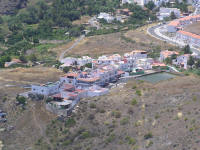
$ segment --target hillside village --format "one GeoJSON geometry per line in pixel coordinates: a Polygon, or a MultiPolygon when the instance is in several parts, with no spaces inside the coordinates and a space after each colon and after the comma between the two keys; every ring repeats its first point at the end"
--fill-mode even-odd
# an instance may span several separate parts
{"type": "Polygon", "coordinates": [[[191,58],[196,59],[200,58],[194,54],[179,54],[179,52],[166,50],[165,51],[161,51],[159,60],[154,60],[148,57],[147,52],[142,50],[135,50],[129,53],[125,53],[123,57],[118,54],[115,54],[108,56],[105,55],[101,56],[97,59],[93,59],[88,56],[84,56],[81,58],[76,58],[68,57],[62,60],[63,65],[59,67],[64,70],[67,68],[67,73],[63,76],[60,77],[60,81],[53,83],[50,82],[46,84],[42,85],[32,85],[30,92],[22,94],[20,95],[26,95],[33,98],[38,95],[45,96],[48,100],[46,105],[46,109],[58,115],[65,116],[69,115],[74,108],[82,98],[98,96],[108,94],[109,90],[109,83],[116,83],[122,79],[126,78],[142,76],[155,73],[162,71],[173,72],[180,72],[172,66],[168,66],[165,62],[166,59],[172,58],[172,64],[178,68],[183,69],[188,69],[188,67],[192,67],[187,63],[191,58]]]}

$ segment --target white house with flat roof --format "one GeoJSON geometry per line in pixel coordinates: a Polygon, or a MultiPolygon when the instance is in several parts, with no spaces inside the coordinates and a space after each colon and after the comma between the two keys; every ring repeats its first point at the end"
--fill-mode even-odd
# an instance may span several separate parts
{"type": "Polygon", "coordinates": [[[174,8],[169,8],[161,7],[160,10],[157,15],[159,19],[160,20],[164,20],[164,18],[169,17],[170,17],[171,13],[174,12],[175,16],[177,17],[175,18],[180,18],[180,17],[181,12],[180,9],[174,8]]]}
{"type": "Polygon", "coordinates": [[[40,94],[45,96],[49,96],[59,92],[60,84],[60,83],[59,81],[54,83],[50,82],[46,84],[38,85],[32,85],[31,88],[31,92],[35,94],[40,94]]]}
{"type": "Polygon", "coordinates": [[[98,18],[99,19],[103,19],[107,21],[105,22],[111,23],[114,19],[114,17],[108,13],[102,12],[98,15],[97,19],[98,18]]]}

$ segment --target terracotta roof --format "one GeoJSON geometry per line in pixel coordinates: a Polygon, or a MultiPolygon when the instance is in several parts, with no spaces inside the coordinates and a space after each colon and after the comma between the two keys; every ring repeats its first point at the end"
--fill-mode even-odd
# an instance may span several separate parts
{"type": "Polygon", "coordinates": [[[175,51],[171,51],[165,50],[167,51],[161,51],[161,54],[165,56],[166,57],[168,57],[174,54],[178,55],[179,53],[175,51]]]}
{"type": "Polygon", "coordinates": [[[196,39],[200,39],[200,35],[194,34],[186,31],[180,30],[179,29],[178,33],[188,36],[192,37],[196,39]]]}
{"type": "Polygon", "coordinates": [[[175,20],[176,21],[172,21],[167,25],[171,26],[175,26],[178,27],[179,26],[181,21],[187,21],[188,19],[188,21],[192,19],[196,19],[200,18],[200,15],[197,15],[193,16],[189,16],[175,20]]]}
{"type": "Polygon", "coordinates": [[[73,77],[78,77],[78,73],[71,72],[69,73],[68,73],[64,76],[70,77],[68,76],[73,77]]]}
{"type": "Polygon", "coordinates": [[[99,80],[101,78],[95,77],[93,78],[78,78],[79,81],[90,82],[94,82],[99,80]]]}
{"type": "Polygon", "coordinates": [[[180,25],[179,21],[172,21],[167,25],[172,26],[179,26],[180,25]]]}
{"type": "Polygon", "coordinates": [[[151,65],[153,66],[167,66],[163,63],[156,63],[156,62],[151,65]]]}
{"type": "Polygon", "coordinates": [[[61,94],[59,93],[52,96],[54,98],[61,98],[61,94]]]}
{"type": "Polygon", "coordinates": [[[70,84],[64,84],[63,87],[63,89],[68,90],[74,88],[74,86],[70,84]]]}
{"type": "Polygon", "coordinates": [[[124,74],[126,72],[119,70],[118,73],[118,75],[124,74]]]}
{"type": "Polygon", "coordinates": [[[12,59],[12,61],[10,62],[22,63],[22,61],[18,59],[12,59]]]}

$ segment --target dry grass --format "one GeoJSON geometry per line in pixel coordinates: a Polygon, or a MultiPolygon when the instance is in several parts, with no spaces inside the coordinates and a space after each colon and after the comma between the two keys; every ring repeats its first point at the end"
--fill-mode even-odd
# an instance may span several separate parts
{"type": "MultiPolygon", "coordinates": [[[[89,37],[87,37],[73,49],[67,53],[66,52],[66,56],[76,56],[89,55],[93,57],[94,57],[105,54],[110,54],[117,53],[122,54],[126,52],[129,52],[135,49],[149,50],[153,47],[158,47],[159,45],[162,49],[166,49],[172,46],[149,36],[146,32],[147,26],[134,30],[132,30],[125,33],[115,33],[104,35],[100,35],[89,37]],[[130,39],[129,40],[128,42],[125,38],[126,38],[130,39]]],[[[65,45],[58,48],[56,49],[61,49],[58,51],[64,50],[69,47],[72,43],[65,45]]]]}
{"type": "Polygon", "coordinates": [[[37,67],[33,67],[35,68],[21,68],[9,69],[5,69],[0,71],[0,80],[10,82],[17,82],[38,83],[44,83],[50,81],[52,81],[53,82],[58,80],[60,75],[64,74],[63,73],[57,69],[53,68],[37,67]]]}
{"type": "Polygon", "coordinates": [[[73,25],[79,25],[88,23],[88,20],[92,17],[88,16],[81,16],[81,19],[77,20],[72,22],[73,25]]]}

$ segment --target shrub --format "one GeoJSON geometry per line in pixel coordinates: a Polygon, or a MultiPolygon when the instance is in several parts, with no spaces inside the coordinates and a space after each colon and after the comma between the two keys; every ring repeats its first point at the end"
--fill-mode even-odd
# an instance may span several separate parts
{"type": "Polygon", "coordinates": [[[63,146],[67,146],[73,142],[71,140],[67,140],[62,143],[63,146]]]}
{"type": "Polygon", "coordinates": [[[119,111],[114,111],[112,112],[112,116],[114,116],[116,118],[120,118],[121,116],[121,112],[119,111]]]}
{"type": "Polygon", "coordinates": [[[7,98],[5,95],[3,98],[3,102],[6,102],[7,98]]]}
{"type": "Polygon", "coordinates": [[[134,145],[136,144],[136,140],[135,139],[130,137],[131,136],[128,136],[124,139],[129,143],[127,144],[134,145]]]}
{"type": "Polygon", "coordinates": [[[23,105],[26,105],[27,101],[25,97],[17,95],[16,99],[17,103],[17,104],[25,106],[23,105]]]}
{"type": "Polygon", "coordinates": [[[123,118],[120,122],[121,125],[124,125],[129,123],[129,119],[130,118],[127,117],[123,118]]]}
{"type": "Polygon", "coordinates": [[[90,103],[90,108],[96,108],[96,104],[92,103],[90,103]]]}
{"type": "Polygon", "coordinates": [[[101,113],[105,113],[105,110],[103,108],[98,111],[101,113]]]}
{"type": "Polygon", "coordinates": [[[74,118],[69,118],[65,123],[66,128],[67,127],[71,127],[75,125],[76,125],[76,120],[75,122],[74,118]]]}
{"type": "Polygon", "coordinates": [[[131,103],[132,105],[136,105],[137,104],[137,100],[135,98],[133,99],[132,99],[131,103]]]}
{"type": "Polygon", "coordinates": [[[93,120],[95,118],[94,114],[89,114],[88,119],[89,120],[93,120]]]}
{"type": "Polygon", "coordinates": [[[140,90],[136,90],[136,93],[138,96],[142,96],[142,94],[140,90]]]}
{"type": "Polygon", "coordinates": [[[107,144],[112,142],[115,138],[115,134],[114,133],[110,135],[106,140],[106,142],[107,144]]]}
{"type": "Polygon", "coordinates": [[[86,131],[85,131],[81,133],[81,138],[84,139],[91,137],[90,136],[90,132],[86,131]]]}
{"type": "Polygon", "coordinates": [[[132,89],[136,89],[138,87],[135,85],[133,85],[132,89]]]}
{"type": "Polygon", "coordinates": [[[148,132],[148,133],[144,135],[144,139],[149,139],[153,137],[152,133],[150,132],[148,132]]]}

